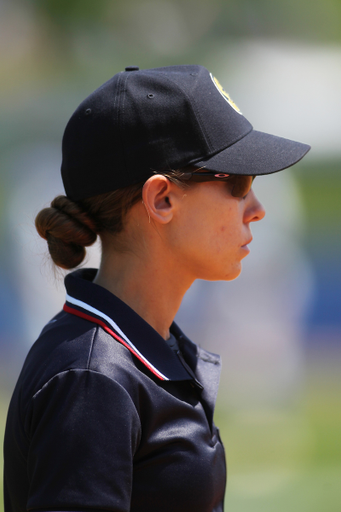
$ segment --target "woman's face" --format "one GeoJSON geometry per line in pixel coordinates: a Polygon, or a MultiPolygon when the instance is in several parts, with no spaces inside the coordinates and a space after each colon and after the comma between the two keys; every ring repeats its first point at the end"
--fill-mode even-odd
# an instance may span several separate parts
{"type": "Polygon", "coordinates": [[[228,182],[212,182],[195,183],[183,191],[182,199],[173,219],[169,226],[169,240],[172,246],[176,251],[179,265],[194,279],[217,280],[231,280],[237,278],[241,271],[241,260],[250,253],[248,246],[252,239],[250,223],[260,220],[264,217],[265,213],[264,209],[252,190],[243,198],[232,197],[228,182]]]}

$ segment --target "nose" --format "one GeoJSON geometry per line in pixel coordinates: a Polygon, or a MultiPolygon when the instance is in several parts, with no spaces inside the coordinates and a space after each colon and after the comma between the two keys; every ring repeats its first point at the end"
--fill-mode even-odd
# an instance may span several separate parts
{"type": "Polygon", "coordinates": [[[265,215],[265,210],[263,206],[257,198],[253,190],[251,189],[247,196],[247,206],[245,210],[244,217],[244,221],[246,223],[259,221],[263,219],[265,215]]]}

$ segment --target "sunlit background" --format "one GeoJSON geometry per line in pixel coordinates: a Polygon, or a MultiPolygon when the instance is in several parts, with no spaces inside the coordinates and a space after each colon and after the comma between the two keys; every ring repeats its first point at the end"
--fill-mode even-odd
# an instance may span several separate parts
{"type": "MultiPolygon", "coordinates": [[[[253,228],[254,239],[240,279],[230,283],[196,282],[185,298],[176,321],[195,342],[223,356],[223,371],[216,417],[226,449],[229,476],[226,499],[227,512],[339,512],[341,508],[341,263],[341,0],[331,0],[0,0],[0,332],[0,426],[2,435],[8,401],[26,353],[46,321],[63,306],[62,274],[54,272],[46,255],[44,243],[38,239],[33,226],[34,215],[56,195],[63,192],[59,171],[61,155],[60,144],[64,126],[76,106],[94,89],[129,64],[144,68],[178,64],[201,64],[208,68],[219,80],[255,128],[311,144],[314,149],[295,168],[272,176],[256,178],[254,189],[268,211],[264,220],[253,228]]],[[[96,265],[99,253],[94,247],[87,264],[96,265]]]]}

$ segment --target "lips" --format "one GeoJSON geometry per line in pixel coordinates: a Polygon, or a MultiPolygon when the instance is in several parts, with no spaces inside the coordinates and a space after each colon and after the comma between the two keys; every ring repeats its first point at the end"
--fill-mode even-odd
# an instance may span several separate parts
{"type": "Polygon", "coordinates": [[[242,247],[244,247],[252,242],[253,238],[252,236],[251,238],[242,245],[242,247]]]}

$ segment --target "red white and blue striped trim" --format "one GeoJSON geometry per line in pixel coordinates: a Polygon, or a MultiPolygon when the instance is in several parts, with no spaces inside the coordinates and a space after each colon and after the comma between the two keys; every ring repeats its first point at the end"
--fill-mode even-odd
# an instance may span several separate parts
{"type": "Polygon", "coordinates": [[[124,345],[132,353],[156,376],[160,379],[168,381],[170,379],[160,372],[155,366],[151,364],[135,346],[112,319],[104,313],[99,310],[80,300],[74,298],[67,294],[66,297],[66,302],[63,308],[66,312],[93,322],[99,325],[115,339],[124,345]],[[74,308],[68,304],[77,306],[74,308]],[[81,308],[80,310],[75,308],[81,308]]]}

